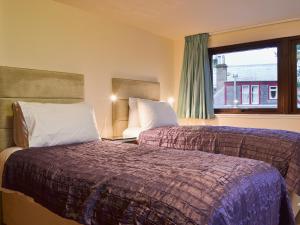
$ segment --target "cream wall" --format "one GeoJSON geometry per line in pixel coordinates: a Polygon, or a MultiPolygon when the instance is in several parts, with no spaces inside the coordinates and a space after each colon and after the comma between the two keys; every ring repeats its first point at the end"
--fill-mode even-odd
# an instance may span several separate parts
{"type": "MultiPolygon", "coordinates": [[[[111,77],[118,77],[156,81],[161,82],[161,98],[165,99],[173,93],[173,41],[130,26],[91,14],[76,8],[50,0],[0,0],[0,61],[1,65],[81,73],[85,75],[85,99],[95,107],[99,129],[103,128],[104,120],[110,121],[111,105],[109,98],[111,91],[111,77]]],[[[104,135],[108,135],[111,128],[107,128],[104,135]]]]}
{"type": "MultiPolygon", "coordinates": [[[[300,20],[295,21],[285,22],[275,24],[250,28],[246,28],[234,31],[213,34],[210,36],[209,47],[215,47],[239,43],[255,41],[275,38],[282,37],[300,35],[300,20]]],[[[281,129],[296,131],[300,131],[300,115],[229,115],[217,115],[216,119],[210,120],[181,120],[181,124],[188,124],[193,125],[197,124],[202,125],[226,125],[231,126],[254,127],[281,129]]],[[[175,76],[174,85],[174,95],[177,99],[178,94],[180,79],[181,68],[183,57],[184,39],[174,41],[174,72],[175,76]]]]}
{"type": "MultiPolygon", "coordinates": [[[[85,77],[85,99],[95,107],[98,125],[100,130],[104,127],[105,117],[109,125],[111,106],[109,100],[111,92],[111,77],[119,77],[157,81],[161,82],[161,98],[165,99],[169,96],[178,96],[178,91],[184,44],[184,39],[173,41],[127,25],[94,15],[76,8],[50,0],[0,0],[0,65],[83,73],[85,77]]],[[[300,21],[293,21],[276,24],[244,29],[212,35],[209,43],[211,47],[287,36],[300,35],[300,21]]],[[[196,120],[182,121],[183,124],[203,124],[277,128],[300,131],[300,117],[289,115],[218,115],[216,119],[210,121],[196,120]]],[[[107,135],[111,132],[108,126],[103,135],[107,135]]]]}

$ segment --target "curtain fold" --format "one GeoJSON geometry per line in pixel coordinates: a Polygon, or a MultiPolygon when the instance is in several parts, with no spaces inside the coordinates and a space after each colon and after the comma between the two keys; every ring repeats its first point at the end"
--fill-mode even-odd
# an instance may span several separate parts
{"type": "Polygon", "coordinates": [[[208,40],[209,36],[206,32],[205,34],[199,34],[185,37],[185,45],[183,63],[181,77],[179,94],[178,103],[178,116],[182,118],[189,118],[210,119],[214,117],[213,100],[213,85],[208,53],[208,40]]]}

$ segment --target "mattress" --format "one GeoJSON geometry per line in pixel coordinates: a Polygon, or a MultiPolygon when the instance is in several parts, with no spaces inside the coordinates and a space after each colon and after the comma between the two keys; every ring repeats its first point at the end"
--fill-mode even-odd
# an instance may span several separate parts
{"type": "Polygon", "coordinates": [[[232,225],[241,224],[263,225],[294,224],[294,219],[283,178],[275,168],[264,162],[198,151],[184,151],[172,149],[164,149],[151,146],[145,147],[114,142],[99,141],[86,143],[52,147],[34,148],[13,153],[6,161],[3,176],[3,186],[8,189],[21,192],[31,197],[37,202],[51,211],[65,218],[69,218],[82,224],[104,225],[147,224],[157,225],[162,224],[232,225]]]}

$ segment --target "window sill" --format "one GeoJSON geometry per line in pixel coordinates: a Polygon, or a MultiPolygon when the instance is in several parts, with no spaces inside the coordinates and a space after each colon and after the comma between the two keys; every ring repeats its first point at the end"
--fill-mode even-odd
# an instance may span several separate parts
{"type": "Polygon", "coordinates": [[[239,118],[256,119],[300,119],[300,115],[298,114],[215,114],[216,118],[239,118]]]}

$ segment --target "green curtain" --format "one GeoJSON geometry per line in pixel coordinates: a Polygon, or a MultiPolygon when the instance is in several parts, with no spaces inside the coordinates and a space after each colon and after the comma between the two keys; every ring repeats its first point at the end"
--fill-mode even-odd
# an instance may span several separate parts
{"type": "Polygon", "coordinates": [[[199,34],[185,37],[185,44],[184,55],[181,78],[178,102],[178,116],[182,118],[192,118],[209,119],[214,117],[213,100],[213,88],[212,77],[209,60],[208,51],[208,39],[209,35],[206,33],[204,34],[199,34]]]}

